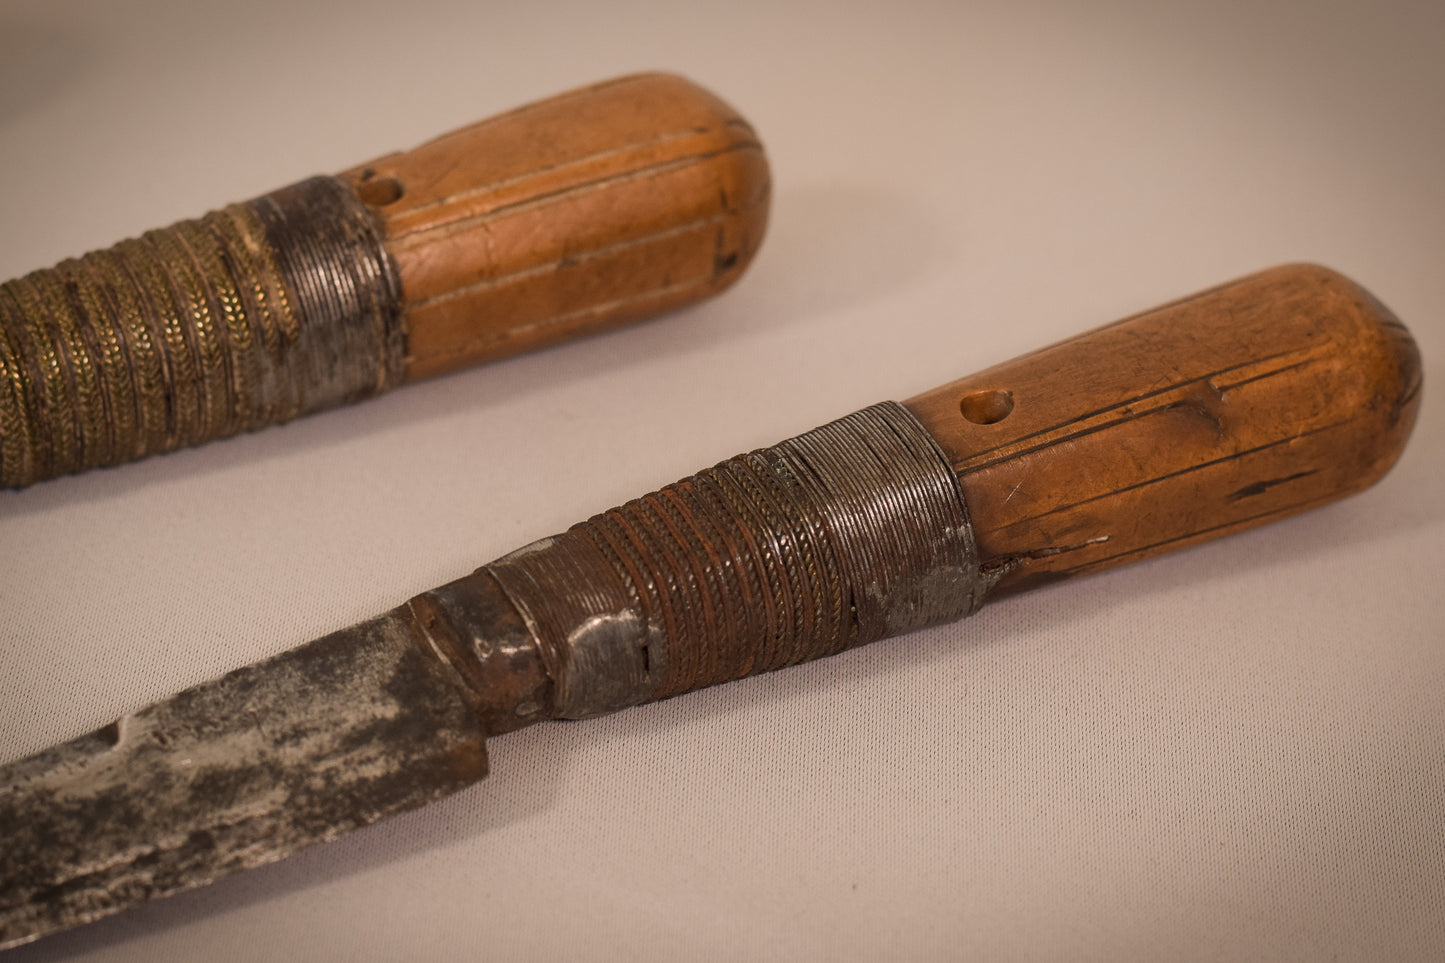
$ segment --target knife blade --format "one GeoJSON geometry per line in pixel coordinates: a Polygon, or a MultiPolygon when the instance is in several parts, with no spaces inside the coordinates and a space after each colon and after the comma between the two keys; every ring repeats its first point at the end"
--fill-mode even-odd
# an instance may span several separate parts
{"type": "Polygon", "coordinates": [[[483,739],[551,718],[586,718],[785,666],[966,615],[990,598],[1141,559],[1284,517],[1360,490],[1380,478],[1400,454],[1419,406],[1419,354],[1404,326],[1361,287],[1323,267],[1293,266],[1268,271],[1169,304],[898,403],[878,404],[774,446],[739,456],[519,550],[372,620],[194,689],[0,771],[0,825],[8,828],[0,868],[0,946],[15,945],[255,865],[467,785],[486,774],[483,739]]]}

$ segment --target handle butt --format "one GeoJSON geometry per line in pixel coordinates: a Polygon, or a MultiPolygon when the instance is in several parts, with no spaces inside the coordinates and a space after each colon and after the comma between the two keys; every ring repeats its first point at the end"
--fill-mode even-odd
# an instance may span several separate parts
{"type": "Polygon", "coordinates": [[[375,209],[400,277],[407,334],[406,380],[415,380],[559,342],[702,300],[731,285],[750,263],[764,235],[770,196],[769,169],[752,126],[722,100],[686,79],[669,74],[642,74],[572,91],[453,132],[406,153],[388,155],[340,175],[375,209]]]}
{"type": "Polygon", "coordinates": [[[1314,265],[1289,265],[1260,273],[1113,324],[920,395],[906,403],[948,454],[969,504],[982,563],[1004,592],[1108,568],[1272,521],[1360,491],[1383,477],[1402,451],[1418,411],[1421,380],[1420,354],[1406,328],[1371,294],[1336,272],[1314,265]]]}

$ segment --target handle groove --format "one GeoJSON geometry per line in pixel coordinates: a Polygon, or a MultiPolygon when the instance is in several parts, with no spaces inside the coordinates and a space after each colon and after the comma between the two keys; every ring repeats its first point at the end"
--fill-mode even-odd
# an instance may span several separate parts
{"type": "Polygon", "coordinates": [[[932,439],[900,405],[889,403],[872,407],[770,448],[739,456],[514,553],[482,569],[509,597],[536,636],[554,691],[556,715],[585,717],[813,659],[968,614],[983,599],[967,516],[952,472],[932,439]]]}

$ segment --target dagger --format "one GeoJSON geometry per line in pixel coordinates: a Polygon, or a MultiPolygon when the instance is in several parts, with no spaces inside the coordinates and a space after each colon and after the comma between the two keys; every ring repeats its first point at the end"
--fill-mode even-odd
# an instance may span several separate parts
{"type": "Polygon", "coordinates": [[[1299,264],[1263,272],[1087,333],[898,403],[876,405],[766,449],[739,456],[526,547],[373,619],[172,697],[70,742],[0,769],[0,946],[11,946],[257,865],[462,788],[487,775],[485,740],[546,719],[585,718],[797,663],[963,616],[991,598],[1157,555],[1293,514],[1361,490],[1380,478],[1399,456],[1419,408],[1420,357],[1406,329],[1374,298],[1341,274],[1299,264]]]}
{"type": "Polygon", "coordinates": [[[402,384],[542,347],[694,303],[725,289],[743,273],[762,240],[770,194],[769,167],[749,123],[713,94],[678,76],[646,74],[619,78],[531,104],[332,176],[316,177],[0,284],[0,486],[13,487],[213,440],[370,397],[402,384]]]}

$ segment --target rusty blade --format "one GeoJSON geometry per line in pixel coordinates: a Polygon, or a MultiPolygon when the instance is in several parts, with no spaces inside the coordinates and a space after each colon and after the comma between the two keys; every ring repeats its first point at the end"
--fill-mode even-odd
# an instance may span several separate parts
{"type": "Polygon", "coordinates": [[[232,871],[271,862],[301,848],[461,789],[486,775],[486,753],[477,708],[460,680],[417,631],[403,608],[176,695],[68,743],[0,768],[0,949],[120,911],[140,902],[204,884],[232,871]]]}

